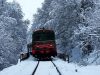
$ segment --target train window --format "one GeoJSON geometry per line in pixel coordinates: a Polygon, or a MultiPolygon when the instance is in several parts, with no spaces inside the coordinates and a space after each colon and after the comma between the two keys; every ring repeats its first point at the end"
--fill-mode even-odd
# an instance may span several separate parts
{"type": "Polygon", "coordinates": [[[51,40],[55,40],[54,32],[36,32],[34,33],[33,34],[33,41],[44,41],[51,40]]]}

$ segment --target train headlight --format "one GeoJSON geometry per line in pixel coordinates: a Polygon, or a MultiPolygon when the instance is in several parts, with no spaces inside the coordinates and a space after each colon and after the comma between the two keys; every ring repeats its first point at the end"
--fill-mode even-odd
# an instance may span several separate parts
{"type": "Polygon", "coordinates": [[[39,47],[41,46],[37,46],[35,47],[39,47]]]}
{"type": "Polygon", "coordinates": [[[54,45],[48,45],[52,47],[54,45]]]}

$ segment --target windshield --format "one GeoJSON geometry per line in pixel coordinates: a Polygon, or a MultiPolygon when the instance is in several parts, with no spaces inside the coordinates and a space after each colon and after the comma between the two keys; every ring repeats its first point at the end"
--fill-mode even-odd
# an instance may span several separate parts
{"type": "Polygon", "coordinates": [[[33,35],[33,41],[44,41],[51,40],[55,40],[54,32],[45,32],[41,31],[43,32],[34,32],[33,35]]]}

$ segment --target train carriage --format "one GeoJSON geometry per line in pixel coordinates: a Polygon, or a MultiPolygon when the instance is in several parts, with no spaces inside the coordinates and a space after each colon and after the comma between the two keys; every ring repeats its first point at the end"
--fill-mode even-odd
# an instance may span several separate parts
{"type": "Polygon", "coordinates": [[[43,28],[43,29],[38,30],[33,32],[32,37],[32,55],[37,58],[46,57],[56,56],[57,54],[56,47],[55,38],[55,34],[53,30],[48,30],[43,28]]]}

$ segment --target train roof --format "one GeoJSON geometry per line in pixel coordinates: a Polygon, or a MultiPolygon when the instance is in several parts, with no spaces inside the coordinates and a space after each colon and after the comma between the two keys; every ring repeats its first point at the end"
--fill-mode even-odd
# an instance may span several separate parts
{"type": "Polygon", "coordinates": [[[50,32],[55,32],[53,30],[47,29],[39,29],[32,32],[43,32],[41,31],[50,32]]]}

